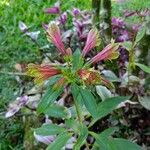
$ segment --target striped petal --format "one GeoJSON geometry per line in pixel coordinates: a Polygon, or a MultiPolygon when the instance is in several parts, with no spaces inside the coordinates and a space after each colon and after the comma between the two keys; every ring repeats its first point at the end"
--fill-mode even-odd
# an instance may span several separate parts
{"type": "Polygon", "coordinates": [[[89,51],[100,44],[100,40],[98,30],[95,28],[93,28],[93,30],[92,28],[88,34],[86,43],[84,48],[82,52],[82,56],[84,57],[89,51]]]}
{"type": "Polygon", "coordinates": [[[62,72],[53,66],[51,65],[43,65],[45,66],[41,65],[29,64],[27,68],[28,69],[27,71],[27,75],[28,75],[35,78],[35,80],[34,78],[35,83],[39,84],[43,82],[43,81],[48,79],[53,76],[61,73],[62,72]]]}
{"type": "Polygon", "coordinates": [[[59,27],[53,22],[49,24],[47,32],[48,36],[48,40],[50,40],[57,48],[59,52],[63,55],[67,54],[66,53],[64,45],[61,38],[61,35],[59,27]]]}
{"type": "Polygon", "coordinates": [[[90,63],[96,63],[103,60],[110,60],[118,58],[119,54],[118,47],[119,49],[119,44],[117,43],[112,43],[108,45],[104,48],[104,49],[91,59],[90,63]]]}

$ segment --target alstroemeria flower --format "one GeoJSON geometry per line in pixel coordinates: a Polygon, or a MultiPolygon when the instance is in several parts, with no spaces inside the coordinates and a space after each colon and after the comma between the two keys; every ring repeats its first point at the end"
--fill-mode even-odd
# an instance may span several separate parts
{"type": "Polygon", "coordinates": [[[117,43],[112,43],[114,42],[111,43],[108,45],[100,52],[90,60],[90,63],[96,63],[103,60],[110,60],[118,58],[119,54],[118,47],[119,49],[119,44],[117,43]]]}
{"type": "Polygon", "coordinates": [[[66,53],[64,45],[61,38],[61,35],[59,27],[54,23],[50,23],[48,27],[47,33],[48,35],[48,39],[53,42],[53,43],[57,48],[62,55],[65,55],[66,53]]]}
{"type": "Polygon", "coordinates": [[[89,51],[100,44],[100,40],[98,31],[95,27],[93,30],[92,28],[88,34],[86,43],[84,48],[82,52],[82,56],[84,57],[89,51]]]}
{"type": "Polygon", "coordinates": [[[40,65],[30,64],[28,66],[27,75],[28,75],[35,78],[35,80],[34,78],[35,83],[39,83],[39,84],[43,82],[43,81],[48,79],[53,76],[61,73],[61,71],[52,65],[42,65],[44,66],[40,65]]]}
{"type": "Polygon", "coordinates": [[[84,69],[80,69],[78,72],[78,74],[80,78],[84,83],[89,85],[99,83],[101,80],[100,75],[97,71],[84,69]]]}
{"type": "Polygon", "coordinates": [[[100,84],[100,83],[104,85],[109,88],[113,87],[112,83],[110,82],[106,79],[101,76],[98,71],[89,69],[90,70],[86,69],[80,69],[78,72],[78,74],[81,80],[87,85],[93,85],[100,84]]]}

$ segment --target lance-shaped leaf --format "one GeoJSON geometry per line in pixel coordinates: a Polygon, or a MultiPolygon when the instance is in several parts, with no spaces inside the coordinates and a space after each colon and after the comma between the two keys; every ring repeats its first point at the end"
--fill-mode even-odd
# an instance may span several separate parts
{"type": "Polygon", "coordinates": [[[86,89],[80,88],[80,92],[82,96],[83,101],[87,109],[92,116],[92,117],[96,118],[94,117],[97,117],[97,113],[98,113],[97,109],[97,105],[96,100],[93,95],[90,91],[86,89]]]}
{"type": "Polygon", "coordinates": [[[129,97],[125,97],[117,96],[119,97],[114,97],[105,99],[105,101],[99,103],[98,106],[98,119],[100,119],[108,114],[116,108],[118,104],[119,104],[124,101],[129,99],[129,97]]]}
{"type": "Polygon", "coordinates": [[[91,126],[98,120],[104,117],[110,113],[115,109],[117,108],[117,107],[120,103],[129,99],[129,97],[125,97],[117,96],[119,97],[114,97],[105,99],[105,101],[100,102],[97,107],[97,117],[95,118],[94,119],[89,126],[91,126]]]}
{"type": "Polygon", "coordinates": [[[75,150],[79,150],[81,147],[85,142],[88,135],[88,130],[86,126],[82,125],[80,127],[80,133],[78,138],[76,144],[75,144],[73,149],[75,150]]]}
{"type": "Polygon", "coordinates": [[[44,112],[47,107],[51,104],[62,94],[63,90],[63,88],[62,87],[56,90],[51,87],[51,90],[49,87],[45,94],[42,98],[40,103],[38,105],[37,111],[40,113],[44,112]]]}
{"type": "Polygon", "coordinates": [[[65,146],[67,142],[71,137],[72,134],[71,134],[67,132],[63,132],[62,134],[58,135],[58,136],[55,141],[46,148],[46,150],[60,150],[65,146]]]}
{"type": "Polygon", "coordinates": [[[126,149],[131,150],[142,150],[142,147],[141,147],[135,143],[132,142],[128,140],[120,138],[114,138],[109,140],[110,150],[112,150],[113,147],[113,150],[128,150],[126,149]]]}
{"type": "Polygon", "coordinates": [[[146,28],[144,27],[137,33],[136,37],[135,42],[136,40],[136,43],[140,41],[144,36],[146,32],[146,28]]]}
{"type": "Polygon", "coordinates": [[[42,136],[54,135],[59,134],[65,131],[65,128],[59,126],[54,124],[46,124],[42,125],[40,128],[34,129],[34,130],[37,135],[44,135],[42,136]]]}
{"type": "Polygon", "coordinates": [[[78,121],[74,119],[70,118],[71,119],[66,119],[65,122],[66,127],[73,130],[75,133],[79,133],[80,129],[80,125],[78,121]]]}
{"type": "Polygon", "coordinates": [[[45,114],[52,117],[59,118],[66,118],[67,119],[71,117],[71,115],[68,109],[65,107],[54,104],[55,105],[52,105],[48,106],[44,112],[44,114],[45,114]]]}
{"type": "Polygon", "coordinates": [[[111,136],[114,132],[119,130],[119,128],[117,127],[111,127],[109,128],[108,128],[101,132],[98,136],[101,138],[103,138],[111,136]]]}
{"type": "Polygon", "coordinates": [[[82,96],[80,92],[80,87],[76,84],[72,84],[71,87],[71,92],[73,96],[75,102],[76,100],[79,106],[80,105],[81,108],[83,104],[83,101],[82,96]]]}
{"type": "Polygon", "coordinates": [[[88,34],[86,43],[84,48],[82,52],[82,56],[84,57],[87,53],[95,47],[99,45],[100,43],[99,33],[97,29],[95,28],[93,29],[91,29],[88,34]]]}
{"type": "Polygon", "coordinates": [[[79,49],[77,49],[73,54],[73,58],[72,63],[73,67],[72,65],[73,69],[74,70],[80,69],[83,65],[84,62],[82,56],[81,58],[81,53],[79,49]]]}
{"type": "Polygon", "coordinates": [[[106,98],[112,97],[111,91],[106,88],[105,86],[99,85],[97,86],[96,87],[96,91],[97,93],[101,98],[103,102],[106,98]]]}
{"type": "Polygon", "coordinates": [[[103,150],[128,150],[126,149],[131,150],[142,150],[142,148],[135,143],[129,141],[129,140],[118,138],[109,138],[106,136],[102,138],[101,137],[101,136],[93,132],[90,132],[91,135],[96,139],[96,143],[95,143],[93,148],[96,149],[101,148],[103,150]]]}
{"type": "Polygon", "coordinates": [[[145,64],[135,63],[136,67],[137,66],[145,72],[150,74],[150,67],[143,65],[145,64]]]}

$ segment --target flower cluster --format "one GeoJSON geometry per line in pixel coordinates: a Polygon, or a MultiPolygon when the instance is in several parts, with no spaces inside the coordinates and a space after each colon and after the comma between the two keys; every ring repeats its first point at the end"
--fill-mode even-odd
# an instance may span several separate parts
{"type": "MultiPolygon", "coordinates": [[[[54,85],[57,86],[65,84],[63,83],[77,82],[81,84],[82,83],[87,85],[91,85],[100,83],[105,84],[108,86],[109,82],[101,77],[100,73],[92,68],[91,69],[91,65],[103,60],[109,60],[116,59],[119,55],[118,49],[119,45],[113,41],[108,45],[101,51],[87,62],[86,61],[85,57],[87,54],[89,52],[98,45],[100,44],[100,40],[98,30],[95,28],[91,29],[88,34],[87,38],[86,43],[80,55],[82,62],[83,60],[83,65],[79,68],[77,68],[74,72],[73,65],[74,54],[71,49],[72,48],[66,48],[64,44],[63,43],[59,27],[53,22],[51,23],[50,23],[47,30],[47,34],[48,40],[52,42],[56,47],[66,63],[62,64],[57,64],[41,65],[29,64],[27,74],[30,76],[35,78],[35,82],[37,83],[41,83],[46,80],[56,75],[60,75],[63,77],[54,85]],[[80,82],[76,79],[76,78],[80,78],[80,82]]],[[[81,62],[76,62],[79,63],[81,62]]]]}

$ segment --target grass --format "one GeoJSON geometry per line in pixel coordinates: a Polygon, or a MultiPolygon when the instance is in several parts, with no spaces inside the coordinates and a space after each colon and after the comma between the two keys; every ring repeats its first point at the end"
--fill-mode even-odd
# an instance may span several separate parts
{"type": "Polygon", "coordinates": [[[113,15],[118,17],[122,16],[122,12],[126,10],[138,10],[148,8],[150,8],[150,1],[148,0],[123,0],[126,2],[122,3],[121,2],[119,3],[115,2],[112,4],[113,14],[113,15]]]}

